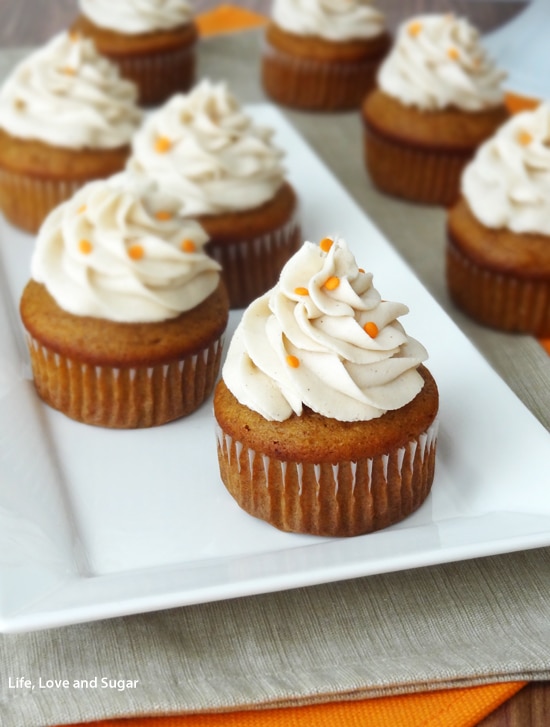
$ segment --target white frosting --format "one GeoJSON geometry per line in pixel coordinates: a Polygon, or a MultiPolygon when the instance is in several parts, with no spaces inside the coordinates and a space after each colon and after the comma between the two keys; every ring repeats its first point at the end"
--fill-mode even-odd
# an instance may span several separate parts
{"type": "Polygon", "coordinates": [[[514,116],[479,148],[474,158],[465,169],[462,176],[462,192],[476,218],[488,227],[497,228],[504,227],[519,233],[538,233],[550,235],[550,103],[546,102],[533,111],[526,111],[514,116]]]}
{"type": "Polygon", "coordinates": [[[405,333],[397,318],[408,312],[407,307],[399,303],[383,301],[372,283],[372,274],[360,271],[344,240],[336,240],[327,254],[317,245],[307,241],[283,268],[278,285],[247,307],[231,342],[223,372],[223,380],[240,403],[259,413],[267,420],[283,421],[294,413],[300,415],[304,405],[325,416],[343,421],[359,421],[377,418],[387,411],[400,408],[413,399],[423,387],[423,380],[416,368],[428,355],[423,346],[405,333]],[[366,323],[377,325],[378,334],[373,337],[364,329],[366,323]],[[331,277],[340,280],[336,288],[325,285],[331,277]]]}
{"type": "Polygon", "coordinates": [[[121,78],[117,67],[105,58],[98,54],[92,41],[65,32],[54,37],[44,46],[23,60],[14,70],[0,90],[0,127],[17,138],[37,140],[53,145],[75,149],[86,148],[115,148],[128,144],[143,116],[136,104],[137,90],[133,83],[121,78]]]}
{"type": "Polygon", "coordinates": [[[400,25],[393,48],[380,67],[378,75],[379,86],[385,93],[396,98],[406,105],[414,106],[424,110],[435,110],[453,106],[470,112],[497,106],[503,103],[502,82],[506,75],[493,64],[481,44],[478,31],[464,19],[460,19],[451,14],[443,15],[420,15],[400,25]]]}
{"type": "Polygon", "coordinates": [[[372,6],[374,0],[274,0],[272,12],[272,18],[277,25],[290,32],[300,35],[311,35],[334,41],[343,41],[353,39],[370,38],[380,35],[385,29],[385,20],[383,14],[372,6]]]}
{"type": "Polygon", "coordinates": [[[273,198],[284,180],[284,169],[281,164],[282,152],[272,144],[273,130],[255,125],[223,83],[214,84],[205,79],[189,93],[175,95],[159,110],[149,116],[133,140],[131,157],[126,168],[135,174],[144,174],[165,186],[182,200],[182,215],[215,214],[254,208],[273,198]]]}
{"type": "Polygon", "coordinates": [[[188,0],[79,0],[79,4],[82,14],[97,26],[126,34],[137,34],[170,29],[189,23],[192,18],[192,9],[188,0]]]}
{"type": "Polygon", "coordinates": [[[61,308],[73,314],[126,322],[148,322],[169,319],[195,307],[210,295],[218,286],[220,266],[202,251],[208,236],[197,222],[177,217],[178,201],[158,191],[153,183],[144,183],[123,173],[104,180],[88,183],[67,202],[56,208],[46,219],[39,232],[31,264],[32,277],[43,284],[61,308]]]}

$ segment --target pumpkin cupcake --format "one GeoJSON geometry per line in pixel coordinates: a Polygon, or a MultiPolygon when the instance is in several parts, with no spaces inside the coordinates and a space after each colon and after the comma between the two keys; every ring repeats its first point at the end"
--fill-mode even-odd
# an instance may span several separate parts
{"type": "Polygon", "coordinates": [[[157,111],[151,114],[133,139],[132,152],[126,169],[133,174],[153,179],[180,198],[181,214],[198,220],[210,237],[207,250],[221,265],[232,308],[243,307],[275,284],[284,264],[296,250],[300,242],[297,196],[290,182],[286,180],[282,162],[283,152],[272,142],[273,130],[254,123],[225,84],[204,80],[189,93],[176,95],[157,111]]]}
{"type": "Polygon", "coordinates": [[[61,33],[22,61],[14,70],[0,90],[0,208],[9,222],[31,233],[36,232],[49,212],[88,181],[109,176],[123,169],[130,151],[130,139],[141,121],[141,112],[136,104],[137,93],[134,84],[122,79],[114,65],[98,54],[92,42],[76,34],[61,33]]]}
{"type": "Polygon", "coordinates": [[[140,103],[147,106],[161,103],[174,93],[188,90],[194,82],[198,32],[188,0],[79,0],[80,13],[73,25],[73,29],[93,39],[99,51],[118,66],[122,75],[137,84],[140,103]]]}
{"type": "Polygon", "coordinates": [[[379,64],[389,49],[391,42],[382,13],[374,7],[371,0],[275,0],[271,21],[267,27],[262,58],[262,82],[265,91],[275,102],[293,108],[315,111],[334,111],[358,109],[366,93],[372,89],[379,64]]]}
{"type": "Polygon", "coordinates": [[[534,110],[515,115],[481,146],[475,157],[462,174],[462,196],[448,213],[448,240],[446,262],[447,286],[455,304],[479,323],[505,331],[528,333],[541,337],[550,337],[550,103],[544,103],[534,110]]]}
{"type": "Polygon", "coordinates": [[[214,385],[220,364],[221,342],[228,318],[228,302],[217,264],[202,251],[208,237],[198,223],[177,217],[178,202],[158,192],[153,184],[143,186],[121,174],[106,180],[89,183],[48,216],[38,236],[31,266],[32,277],[23,292],[20,307],[22,322],[27,332],[34,382],[38,393],[46,403],[80,422],[108,427],[133,428],[159,425],[191,413],[208,397],[214,385]]]}
{"type": "Polygon", "coordinates": [[[329,536],[353,536],[384,528],[405,518],[422,504],[430,491],[434,474],[439,390],[423,362],[428,356],[423,346],[407,335],[397,318],[409,311],[403,304],[383,301],[372,283],[372,275],[359,268],[343,240],[325,239],[318,245],[306,242],[283,269],[278,285],[248,307],[234,335],[214,397],[214,411],[218,429],[218,455],[222,482],[245,511],[283,530],[329,536]]]}
{"type": "Polygon", "coordinates": [[[461,171],[480,145],[508,118],[501,84],[505,76],[487,56],[480,42],[478,31],[466,21],[451,14],[443,15],[434,14],[418,16],[403,23],[398,32],[395,45],[379,69],[376,89],[368,94],[362,105],[365,163],[374,184],[383,192],[415,202],[448,206],[458,198],[461,171]]]}

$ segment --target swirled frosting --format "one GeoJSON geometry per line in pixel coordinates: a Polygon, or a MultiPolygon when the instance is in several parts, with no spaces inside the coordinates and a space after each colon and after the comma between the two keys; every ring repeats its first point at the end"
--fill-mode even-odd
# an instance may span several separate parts
{"type": "Polygon", "coordinates": [[[469,111],[476,111],[497,106],[503,103],[502,81],[506,75],[493,64],[481,44],[478,31],[464,19],[458,18],[451,14],[443,15],[420,15],[400,25],[393,48],[380,67],[378,75],[379,86],[384,92],[405,104],[425,110],[436,110],[452,106],[469,111]]]}
{"type": "Polygon", "coordinates": [[[79,0],[80,9],[83,15],[96,25],[103,28],[126,34],[138,34],[174,28],[190,22],[192,18],[191,4],[186,0],[79,0]]]}
{"type": "Polygon", "coordinates": [[[489,139],[480,146],[475,157],[464,170],[461,183],[462,193],[476,218],[488,227],[497,228],[504,227],[518,233],[537,233],[550,235],[550,103],[546,102],[533,111],[526,111],[512,117],[489,139]]]}
{"type": "Polygon", "coordinates": [[[370,38],[380,35],[385,29],[385,19],[382,13],[373,7],[373,0],[275,0],[272,11],[272,18],[277,25],[290,32],[300,35],[310,35],[333,41],[343,41],[353,39],[370,38]]]}
{"type": "Polygon", "coordinates": [[[160,109],[149,117],[134,138],[131,157],[126,168],[134,173],[147,175],[168,188],[182,200],[182,213],[186,215],[214,214],[254,208],[273,198],[284,180],[284,169],[281,164],[282,152],[272,144],[273,130],[254,124],[224,83],[214,84],[205,79],[189,93],[175,95],[160,109]]]}
{"type": "Polygon", "coordinates": [[[247,308],[232,339],[223,371],[223,380],[240,403],[259,413],[267,420],[283,421],[293,414],[300,415],[304,406],[327,417],[343,421],[358,421],[376,418],[411,401],[422,388],[423,382],[416,368],[428,355],[423,346],[405,333],[397,318],[409,311],[405,305],[381,300],[379,293],[372,285],[372,274],[359,269],[344,240],[326,238],[319,246],[306,241],[284,267],[277,285],[247,308]]]}
{"type": "Polygon", "coordinates": [[[61,308],[73,314],[126,322],[148,322],[169,319],[195,307],[217,288],[219,281],[219,265],[204,253],[203,247],[208,237],[199,223],[178,217],[178,201],[157,190],[154,183],[147,184],[122,173],[108,179],[88,183],[67,202],[56,208],[46,219],[39,232],[31,264],[32,278],[44,285],[61,308]]]}
{"type": "Polygon", "coordinates": [[[30,55],[17,66],[0,90],[0,127],[17,138],[37,140],[57,146],[77,149],[84,148],[113,148],[128,145],[143,116],[136,104],[137,90],[132,82],[122,79],[116,66],[97,53],[92,41],[64,32],[51,39],[46,45],[30,55]]]}

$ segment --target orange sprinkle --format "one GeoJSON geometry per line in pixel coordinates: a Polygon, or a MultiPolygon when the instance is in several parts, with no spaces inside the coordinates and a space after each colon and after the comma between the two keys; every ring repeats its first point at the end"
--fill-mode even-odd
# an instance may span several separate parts
{"type": "Polygon", "coordinates": [[[523,146],[526,146],[530,144],[533,140],[533,139],[532,135],[528,132],[524,130],[521,130],[517,136],[517,142],[523,146]]]}
{"type": "Polygon", "coordinates": [[[77,213],[77,214],[81,214],[86,211],[87,207],[87,205],[86,204],[83,204],[78,208],[77,213]]]}
{"type": "Polygon", "coordinates": [[[286,360],[287,364],[291,367],[294,368],[298,368],[300,364],[299,359],[295,356],[291,355],[287,355],[286,360]]]}
{"type": "Polygon", "coordinates": [[[324,287],[329,290],[334,290],[338,287],[340,283],[340,279],[336,276],[330,276],[324,284],[324,287]]]}
{"type": "Polygon", "coordinates": [[[14,104],[15,108],[19,111],[23,111],[26,107],[26,104],[24,100],[18,98],[14,100],[14,104]]]}
{"type": "Polygon", "coordinates": [[[78,248],[81,253],[86,255],[91,253],[93,249],[93,246],[91,242],[85,239],[83,239],[79,241],[78,248]]]}
{"type": "Polygon", "coordinates": [[[184,239],[181,243],[180,247],[182,251],[189,253],[193,252],[196,250],[196,246],[194,242],[190,239],[184,239]]]}
{"type": "Polygon", "coordinates": [[[358,271],[361,273],[365,273],[365,269],[361,268],[358,268],[358,271]]]}
{"type": "Polygon", "coordinates": [[[368,321],[363,327],[366,333],[372,338],[376,338],[379,332],[378,326],[373,322],[372,321],[368,321]]]}
{"type": "Polygon", "coordinates": [[[460,55],[459,50],[455,47],[450,47],[447,51],[447,53],[448,57],[452,60],[456,60],[458,59],[460,55]]]}
{"type": "Polygon", "coordinates": [[[319,245],[324,252],[328,253],[333,244],[333,240],[327,237],[325,237],[320,241],[319,245]]]}
{"type": "Polygon", "coordinates": [[[73,68],[69,66],[66,66],[61,69],[61,72],[67,75],[72,75],[72,76],[76,75],[76,69],[73,68]]]}
{"type": "Polygon", "coordinates": [[[158,136],[155,141],[154,149],[158,153],[165,153],[169,151],[172,145],[171,140],[164,136],[158,136]]]}
{"type": "Polygon", "coordinates": [[[296,295],[307,296],[309,293],[308,289],[304,287],[297,287],[293,290],[296,295]]]}
{"type": "Polygon", "coordinates": [[[172,214],[168,211],[162,210],[155,213],[155,218],[160,221],[166,221],[172,219],[172,214]]]}
{"type": "Polygon", "coordinates": [[[419,34],[423,27],[421,22],[417,21],[412,21],[408,26],[408,32],[411,37],[415,37],[419,34]]]}
{"type": "Polygon", "coordinates": [[[127,251],[129,257],[133,260],[138,260],[142,259],[145,253],[144,248],[138,244],[134,244],[129,247],[127,251]]]}
{"type": "Polygon", "coordinates": [[[72,42],[76,42],[80,40],[80,33],[76,30],[71,30],[69,33],[69,38],[72,42]]]}

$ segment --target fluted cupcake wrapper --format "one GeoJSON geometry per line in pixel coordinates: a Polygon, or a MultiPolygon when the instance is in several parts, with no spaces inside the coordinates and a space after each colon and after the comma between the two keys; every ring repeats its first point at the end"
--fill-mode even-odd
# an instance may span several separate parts
{"type": "Polygon", "coordinates": [[[31,337],[27,336],[34,381],[38,393],[46,403],[70,417],[83,423],[113,428],[140,428],[156,426],[190,414],[200,406],[212,392],[220,367],[223,338],[218,339],[202,351],[175,361],[144,367],[126,367],[96,366],[73,360],[50,350],[31,337]]]}
{"type": "Polygon", "coordinates": [[[226,433],[217,424],[217,449],[222,481],[239,505],[247,512],[270,523],[281,530],[327,536],[353,536],[379,530],[402,520],[417,509],[425,500],[431,489],[434,473],[438,423],[436,419],[425,432],[402,447],[376,457],[335,463],[284,462],[252,450],[226,433]]]}
{"type": "Polygon", "coordinates": [[[374,87],[377,70],[380,62],[379,57],[358,62],[337,62],[295,57],[276,48],[264,39],[262,47],[262,83],[265,91],[275,102],[289,107],[317,111],[333,111],[358,109],[365,95],[374,87]]]}
{"type": "Polygon", "coordinates": [[[446,278],[450,295],[455,304],[471,317],[482,324],[505,331],[530,334],[545,338],[550,336],[550,280],[536,279],[504,274],[481,266],[465,255],[449,239],[446,256],[446,278]]]}

